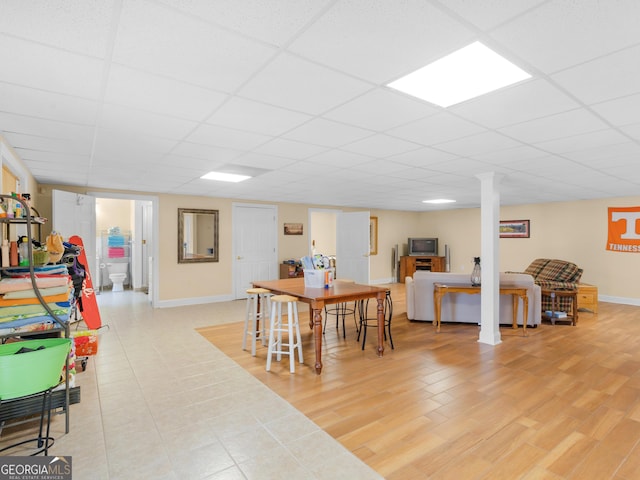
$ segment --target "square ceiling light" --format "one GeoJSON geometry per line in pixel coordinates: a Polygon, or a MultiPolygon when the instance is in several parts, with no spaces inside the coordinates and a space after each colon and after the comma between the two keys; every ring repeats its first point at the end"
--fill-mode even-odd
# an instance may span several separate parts
{"type": "Polygon", "coordinates": [[[387,85],[392,88],[445,108],[529,78],[532,76],[479,42],[475,42],[450,54],[387,85]]]}
{"type": "Polygon", "coordinates": [[[201,178],[204,179],[221,181],[237,183],[251,178],[250,176],[246,175],[242,175],[230,173],[218,172],[212,171],[202,176],[201,178]]]}

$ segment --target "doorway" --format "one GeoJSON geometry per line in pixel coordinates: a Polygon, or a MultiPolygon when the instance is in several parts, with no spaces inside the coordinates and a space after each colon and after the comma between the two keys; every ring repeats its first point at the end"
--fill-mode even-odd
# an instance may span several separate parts
{"type": "Polygon", "coordinates": [[[269,280],[278,278],[277,235],[277,206],[260,204],[238,204],[232,204],[233,254],[233,294],[236,299],[246,298],[246,290],[251,287],[253,281],[257,279],[269,280]]]}
{"type": "Polygon", "coordinates": [[[98,280],[96,288],[102,293],[117,291],[121,289],[116,279],[123,274],[125,275],[122,286],[126,289],[147,292],[151,292],[153,248],[153,200],[142,198],[138,196],[132,197],[99,193],[96,197],[96,251],[99,271],[94,275],[98,280]]]}
{"type": "Polygon", "coordinates": [[[336,263],[336,278],[348,278],[362,284],[368,284],[370,280],[369,249],[369,212],[345,212],[341,210],[323,209],[309,209],[309,252],[315,251],[324,255],[335,255],[336,263]]]}

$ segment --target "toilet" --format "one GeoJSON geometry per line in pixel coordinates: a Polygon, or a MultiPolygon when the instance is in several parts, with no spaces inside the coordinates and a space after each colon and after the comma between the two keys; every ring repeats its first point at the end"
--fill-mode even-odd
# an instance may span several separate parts
{"type": "Polygon", "coordinates": [[[112,291],[115,292],[124,291],[124,282],[126,281],[128,268],[128,263],[108,263],[107,266],[110,281],[112,282],[112,291]]]}

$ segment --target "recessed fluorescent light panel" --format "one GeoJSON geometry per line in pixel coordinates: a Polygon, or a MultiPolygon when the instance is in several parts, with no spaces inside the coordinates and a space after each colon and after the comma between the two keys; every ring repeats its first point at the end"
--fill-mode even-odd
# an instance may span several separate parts
{"type": "Polygon", "coordinates": [[[488,93],[531,77],[528,73],[516,66],[479,42],[475,42],[418,70],[387,85],[395,89],[445,108],[475,97],[488,93]]]}
{"type": "Polygon", "coordinates": [[[423,200],[422,204],[423,203],[434,204],[442,204],[453,203],[457,202],[455,200],[447,199],[435,199],[431,200],[423,200]]]}
{"type": "Polygon", "coordinates": [[[212,171],[206,174],[201,177],[203,179],[231,182],[235,183],[243,181],[251,178],[250,176],[219,172],[212,171]]]}

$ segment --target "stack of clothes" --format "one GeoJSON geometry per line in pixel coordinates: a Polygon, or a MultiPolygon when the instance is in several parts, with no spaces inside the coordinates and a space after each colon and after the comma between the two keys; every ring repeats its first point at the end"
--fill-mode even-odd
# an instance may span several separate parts
{"type": "MultiPolygon", "coordinates": [[[[59,326],[38,299],[34,290],[28,268],[22,269],[13,269],[0,279],[0,335],[49,330],[59,326]]],[[[36,282],[40,295],[58,319],[64,322],[68,321],[72,306],[73,284],[66,265],[48,265],[40,267],[34,267],[36,282]]]]}

